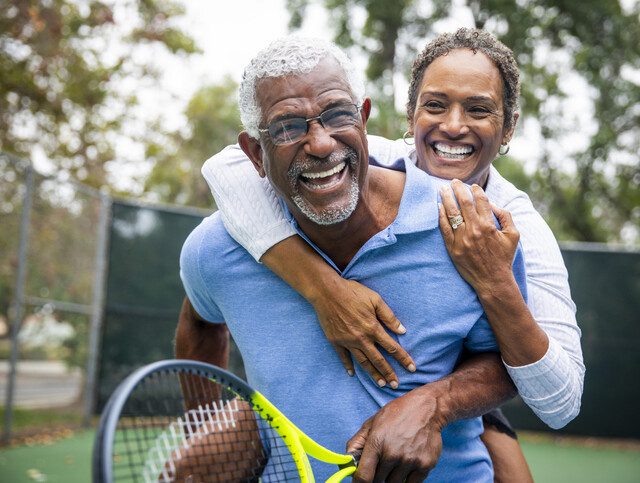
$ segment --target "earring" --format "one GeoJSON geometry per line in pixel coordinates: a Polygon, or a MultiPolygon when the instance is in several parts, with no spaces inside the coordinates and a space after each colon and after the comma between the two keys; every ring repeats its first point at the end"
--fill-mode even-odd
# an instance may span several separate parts
{"type": "Polygon", "coordinates": [[[412,146],[416,143],[414,142],[416,141],[410,142],[407,140],[413,137],[413,133],[409,132],[411,131],[406,131],[403,136],[403,139],[404,143],[410,146],[412,146]]]}
{"type": "Polygon", "coordinates": [[[510,148],[509,143],[505,143],[507,144],[502,144],[499,149],[498,154],[502,156],[506,155],[509,151],[510,148]],[[502,148],[505,147],[506,145],[506,150],[505,148],[504,152],[502,148]]]}

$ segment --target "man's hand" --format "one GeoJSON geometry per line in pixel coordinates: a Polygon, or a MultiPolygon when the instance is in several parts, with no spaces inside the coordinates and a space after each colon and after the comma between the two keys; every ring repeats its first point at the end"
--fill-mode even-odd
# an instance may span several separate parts
{"type": "Polygon", "coordinates": [[[362,451],[358,469],[354,477],[356,482],[388,481],[409,482],[422,481],[438,461],[442,448],[441,429],[453,421],[479,416],[496,407],[515,395],[516,391],[497,353],[481,353],[472,355],[462,361],[453,373],[439,380],[415,389],[385,405],[378,413],[365,422],[361,428],[347,443],[347,452],[362,451]]]}
{"type": "Polygon", "coordinates": [[[430,470],[437,464],[442,448],[441,430],[444,424],[438,405],[437,385],[426,385],[388,403],[375,415],[366,421],[362,427],[347,443],[347,452],[362,451],[357,471],[353,481],[360,482],[384,481],[391,482],[421,482],[426,478],[430,470]]]}
{"type": "Polygon", "coordinates": [[[384,330],[383,325],[397,334],[404,334],[406,330],[387,305],[377,293],[354,281],[343,279],[334,273],[335,277],[334,286],[327,294],[313,298],[313,304],[323,330],[328,340],[334,347],[348,373],[353,376],[354,370],[352,358],[361,365],[379,386],[383,386],[387,383],[394,388],[398,388],[398,378],[390,365],[379,351],[378,345],[411,372],[415,371],[415,364],[407,352],[384,330]]]}

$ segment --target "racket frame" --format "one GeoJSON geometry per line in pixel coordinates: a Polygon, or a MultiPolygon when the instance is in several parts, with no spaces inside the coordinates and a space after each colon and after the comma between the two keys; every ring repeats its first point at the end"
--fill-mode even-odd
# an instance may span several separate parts
{"type": "Polygon", "coordinates": [[[154,372],[175,370],[206,377],[228,389],[251,404],[252,408],[279,434],[289,449],[302,483],[311,483],[315,482],[308,455],[327,463],[339,465],[340,470],[327,479],[327,483],[336,483],[355,472],[357,463],[353,455],[336,453],[324,447],[309,437],[292,422],[264,396],[238,377],[219,367],[203,362],[180,359],[170,359],[152,363],[139,368],[127,377],[116,389],[106,404],[99,422],[93,457],[93,483],[113,483],[112,465],[113,459],[113,445],[119,418],[129,395],[142,380],[154,372]]]}

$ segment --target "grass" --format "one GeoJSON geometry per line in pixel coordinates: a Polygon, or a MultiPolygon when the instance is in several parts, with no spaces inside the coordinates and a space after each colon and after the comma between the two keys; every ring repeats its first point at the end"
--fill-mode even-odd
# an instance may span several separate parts
{"type": "MultiPolygon", "coordinates": [[[[530,465],[536,482],[549,483],[576,481],[583,483],[623,483],[640,481],[640,445],[636,443],[616,446],[594,439],[581,440],[552,438],[533,434],[523,434],[520,438],[525,454],[530,465]]],[[[19,483],[45,482],[50,483],[86,483],[91,481],[91,454],[94,435],[94,431],[76,432],[68,437],[43,444],[32,444],[0,449],[0,481],[19,483]]]]}
{"type": "Polygon", "coordinates": [[[639,443],[612,444],[606,441],[593,438],[554,438],[547,435],[541,436],[534,434],[523,434],[519,437],[524,452],[536,482],[549,483],[564,483],[570,481],[578,481],[582,483],[640,483],[640,447],[639,443]]]}
{"type": "MultiPolygon", "coordinates": [[[[37,409],[26,409],[14,408],[13,415],[12,429],[18,432],[31,429],[40,430],[44,427],[61,426],[75,426],[80,424],[81,420],[81,411],[77,408],[49,409],[35,410],[37,409]]],[[[4,407],[0,407],[0,420],[4,422],[4,407]]]]}
{"type": "Polygon", "coordinates": [[[18,483],[44,482],[49,483],[86,483],[91,481],[91,453],[93,445],[94,431],[76,432],[69,437],[45,443],[24,445],[0,450],[0,481],[18,483]]]}

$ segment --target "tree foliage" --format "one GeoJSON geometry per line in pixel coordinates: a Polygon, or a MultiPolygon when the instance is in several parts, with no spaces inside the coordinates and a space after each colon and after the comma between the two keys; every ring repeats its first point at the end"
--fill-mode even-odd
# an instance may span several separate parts
{"type": "MultiPolygon", "coordinates": [[[[540,159],[532,175],[521,169],[519,179],[560,239],[640,242],[640,2],[626,2],[591,0],[467,0],[466,5],[477,27],[491,31],[515,52],[522,72],[522,106],[523,122],[537,120],[542,138],[540,159]],[[583,85],[593,117],[581,139],[576,140],[577,125],[583,120],[571,118],[566,100],[583,85]],[[558,159],[557,152],[568,152],[567,158],[558,159]]],[[[321,0],[322,4],[329,12],[336,42],[368,57],[367,73],[378,109],[372,123],[384,135],[396,135],[404,130],[404,126],[392,124],[400,118],[393,115],[393,75],[408,75],[411,61],[428,40],[436,35],[437,22],[450,16],[453,1],[433,0],[388,2],[384,0],[321,0]],[[360,18],[365,18],[363,25],[353,23],[360,18]]],[[[292,13],[290,27],[294,29],[301,25],[310,0],[288,0],[288,7],[292,13]]],[[[500,160],[502,167],[514,166],[514,160],[500,160]]],[[[455,19],[449,18],[448,26],[455,24],[455,19]]]]}
{"type": "Polygon", "coordinates": [[[16,0],[0,3],[0,150],[27,158],[36,153],[42,154],[54,164],[56,172],[62,171],[92,186],[99,187],[108,183],[106,164],[114,159],[117,144],[132,117],[133,107],[137,102],[134,89],[123,88],[155,74],[151,54],[141,55],[140,48],[162,48],[174,54],[189,54],[197,50],[193,40],[173,25],[173,19],[182,14],[182,7],[170,1],[152,0],[103,1],[45,0],[16,0]]]}
{"type": "Polygon", "coordinates": [[[209,189],[200,172],[203,161],[226,146],[235,143],[241,127],[236,98],[237,84],[230,77],[226,77],[221,83],[201,88],[192,97],[185,111],[187,126],[185,132],[177,132],[169,136],[169,144],[166,138],[147,144],[147,159],[153,161],[154,167],[145,184],[145,191],[152,193],[162,201],[202,207],[211,207],[212,201],[209,189]]]}

